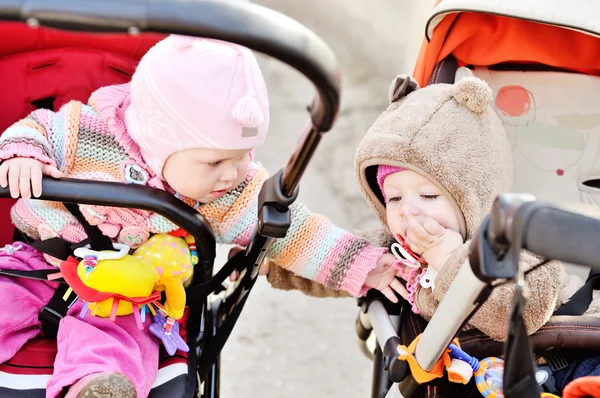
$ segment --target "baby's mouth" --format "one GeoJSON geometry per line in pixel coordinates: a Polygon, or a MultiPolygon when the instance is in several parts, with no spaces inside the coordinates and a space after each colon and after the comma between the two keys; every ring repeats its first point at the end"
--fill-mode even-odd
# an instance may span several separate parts
{"type": "Polygon", "coordinates": [[[229,192],[230,188],[226,189],[215,191],[213,191],[209,194],[215,198],[219,198],[223,196],[229,192]]]}

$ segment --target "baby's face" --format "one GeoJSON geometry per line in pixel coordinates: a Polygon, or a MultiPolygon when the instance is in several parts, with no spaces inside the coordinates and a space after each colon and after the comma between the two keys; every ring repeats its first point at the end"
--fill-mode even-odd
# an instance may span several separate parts
{"type": "Polygon", "coordinates": [[[163,169],[163,176],[165,180],[175,191],[184,196],[198,201],[202,203],[206,203],[216,200],[241,184],[247,173],[250,162],[250,150],[227,150],[199,148],[180,151],[173,154],[168,158],[163,169]]]}
{"type": "Polygon", "coordinates": [[[460,225],[459,218],[447,196],[443,194],[439,188],[424,177],[412,170],[404,170],[390,175],[385,178],[383,186],[386,199],[387,224],[395,237],[398,233],[406,239],[407,223],[406,215],[411,214],[421,226],[425,218],[429,217],[435,220],[444,227],[460,233],[460,225]]]}

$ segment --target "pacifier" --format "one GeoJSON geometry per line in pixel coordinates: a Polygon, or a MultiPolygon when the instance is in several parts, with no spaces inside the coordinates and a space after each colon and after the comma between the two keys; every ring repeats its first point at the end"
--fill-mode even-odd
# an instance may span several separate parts
{"type": "Polygon", "coordinates": [[[396,236],[398,243],[394,242],[391,246],[391,253],[403,264],[410,268],[419,268],[423,265],[426,265],[427,263],[422,257],[416,254],[409,248],[404,239],[399,233],[396,236]]]}
{"type": "Polygon", "coordinates": [[[434,282],[438,274],[435,270],[428,266],[425,272],[421,277],[419,281],[420,285],[425,289],[430,288],[433,290],[435,289],[435,285],[434,282]]]}

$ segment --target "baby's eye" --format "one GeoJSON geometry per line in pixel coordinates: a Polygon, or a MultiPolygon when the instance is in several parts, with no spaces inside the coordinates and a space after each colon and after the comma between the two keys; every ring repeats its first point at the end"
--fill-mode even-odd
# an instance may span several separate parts
{"type": "Polygon", "coordinates": [[[387,203],[396,202],[402,201],[401,200],[402,198],[398,196],[397,197],[393,197],[389,198],[387,203]]]}
{"type": "Polygon", "coordinates": [[[219,161],[207,163],[210,165],[208,166],[215,167],[221,164],[222,162],[222,160],[219,160],[219,161]]]}
{"type": "Polygon", "coordinates": [[[433,200],[437,199],[440,195],[421,195],[421,199],[422,198],[425,200],[433,200]]]}

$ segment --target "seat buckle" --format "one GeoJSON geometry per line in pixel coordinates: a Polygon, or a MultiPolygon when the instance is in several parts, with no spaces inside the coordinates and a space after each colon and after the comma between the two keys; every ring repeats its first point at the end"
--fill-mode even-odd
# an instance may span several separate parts
{"type": "Polygon", "coordinates": [[[38,315],[38,319],[41,323],[42,330],[45,336],[48,337],[55,338],[57,335],[59,322],[63,317],[59,312],[46,305],[40,311],[38,315]]]}

